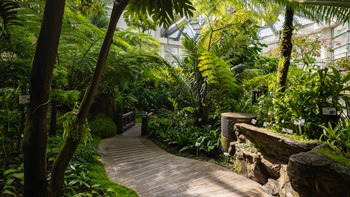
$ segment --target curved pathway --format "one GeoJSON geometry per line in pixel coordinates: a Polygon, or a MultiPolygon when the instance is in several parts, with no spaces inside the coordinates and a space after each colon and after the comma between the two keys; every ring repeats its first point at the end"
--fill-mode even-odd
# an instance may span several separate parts
{"type": "Polygon", "coordinates": [[[264,192],[261,185],[249,179],[235,173],[223,167],[211,163],[175,156],[161,149],[148,139],[140,137],[140,125],[136,125],[121,135],[115,137],[102,140],[99,147],[103,154],[102,161],[109,178],[115,182],[134,190],[142,197],[190,197],[194,196],[203,197],[244,197],[263,197],[271,196],[264,192]]]}

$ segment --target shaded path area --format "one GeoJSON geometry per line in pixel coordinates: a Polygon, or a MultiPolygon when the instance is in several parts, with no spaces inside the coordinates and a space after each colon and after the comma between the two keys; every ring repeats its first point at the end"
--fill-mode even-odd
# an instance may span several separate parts
{"type": "Polygon", "coordinates": [[[101,159],[109,178],[115,182],[134,190],[142,197],[190,197],[194,196],[203,197],[245,197],[254,197],[271,196],[264,192],[261,185],[249,179],[235,173],[223,167],[210,163],[181,157],[170,154],[156,146],[151,140],[141,137],[140,136],[141,125],[136,125],[121,135],[115,137],[102,140],[99,146],[100,149],[105,156],[101,159]]]}

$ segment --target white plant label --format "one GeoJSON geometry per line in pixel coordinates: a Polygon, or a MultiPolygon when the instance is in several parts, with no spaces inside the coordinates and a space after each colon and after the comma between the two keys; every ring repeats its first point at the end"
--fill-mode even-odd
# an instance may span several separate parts
{"type": "Polygon", "coordinates": [[[197,142],[195,144],[196,147],[199,147],[201,143],[197,142]]]}
{"type": "Polygon", "coordinates": [[[337,111],[336,108],[329,107],[326,107],[322,108],[322,114],[325,115],[337,115],[337,111]]]}
{"type": "Polygon", "coordinates": [[[293,130],[285,128],[282,128],[282,132],[289,133],[289,134],[293,134],[293,130]]]}
{"type": "Polygon", "coordinates": [[[30,103],[30,95],[20,95],[19,98],[19,104],[25,104],[30,103]]]}
{"type": "Polygon", "coordinates": [[[264,122],[263,124],[263,128],[264,126],[266,128],[269,124],[269,122],[264,122]]]}
{"type": "Polygon", "coordinates": [[[296,119],[295,121],[294,119],[294,124],[297,125],[301,125],[301,126],[305,124],[305,119],[296,119]]]}
{"type": "Polygon", "coordinates": [[[256,119],[252,119],[251,122],[253,125],[256,125],[257,121],[256,119]]]}

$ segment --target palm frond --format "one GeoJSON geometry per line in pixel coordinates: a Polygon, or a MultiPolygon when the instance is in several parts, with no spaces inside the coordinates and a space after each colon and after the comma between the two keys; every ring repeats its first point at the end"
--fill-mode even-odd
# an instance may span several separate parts
{"type": "Polygon", "coordinates": [[[193,12],[194,8],[190,0],[135,0],[131,0],[126,9],[127,10],[126,15],[127,15],[136,20],[143,19],[147,14],[153,18],[153,21],[159,21],[161,26],[169,26],[175,19],[175,13],[182,17],[186,17],[185,16],[189,18],[193,16],[193,12]]]}
{"type": "Polygon", "coordinates": [[[0,0],[0,17],[2,20],[1,22],[0,20],[1,30],[1,34],[7,37],[9,36],[9,34],[8,30],[9,26],[21,26],[20,20],[17,14],[17,10],[19,9],[19,5],[16,1],[10,0],[0,0]]]}
{"type": "MultiPolygon", "coordinates": [[[[350,1],[346,0],[303,0],[304,1],[298,0],[291,0],[293,1],[285,0],[271,0],[275,3],[285,6],[289,6],[295,10],[299,14],[306,17],[311,19],[319,23],[324,22],[328,23],[333,21],[336,22],[345,22],[349,21],[350,15],[350,1]]],[[[253,0],[258,1],[260,0],[253,0]]]]}

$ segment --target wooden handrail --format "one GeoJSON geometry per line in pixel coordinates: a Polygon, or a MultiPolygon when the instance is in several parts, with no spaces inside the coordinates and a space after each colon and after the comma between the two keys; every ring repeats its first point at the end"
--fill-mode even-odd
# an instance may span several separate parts
{"type": "Polygon", "coordinates": [[[135,111],[131,111],[124,114],[120,113],[119,113],[117,117],[117,120],[118,134],[121,134],[126,130],[131,127],[135,125],[136,121],[136,115],[135,111]]]}

